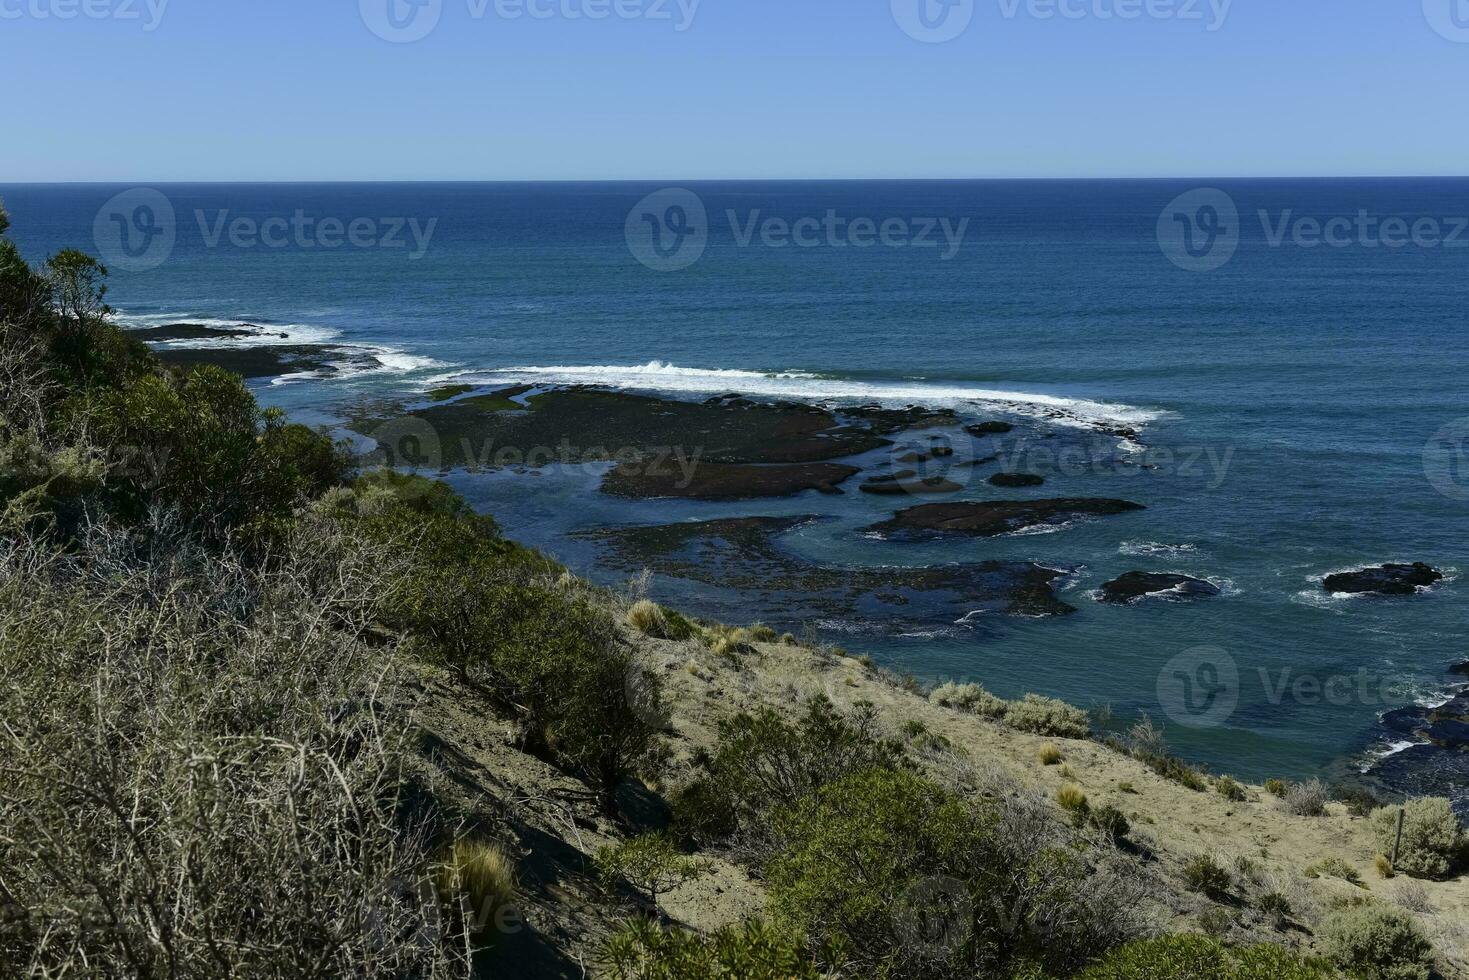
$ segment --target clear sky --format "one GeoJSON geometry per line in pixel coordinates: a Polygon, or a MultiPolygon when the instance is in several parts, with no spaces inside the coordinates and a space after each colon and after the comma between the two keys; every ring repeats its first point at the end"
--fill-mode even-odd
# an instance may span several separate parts
{"type": "Polygon", "coordinates": [[[0,0],[0,182],[66,180],[505,179],[795,177],[1447,175],[1469,173],[1469,0],[781,0],[698,0],[642,0],[0,0]],[[390,43],[392,11],[408,35],[432,29],[420,40],[390,43]],[[915,40],[901,25],[921,36],[958,35],[940,44],[915,40]]]}

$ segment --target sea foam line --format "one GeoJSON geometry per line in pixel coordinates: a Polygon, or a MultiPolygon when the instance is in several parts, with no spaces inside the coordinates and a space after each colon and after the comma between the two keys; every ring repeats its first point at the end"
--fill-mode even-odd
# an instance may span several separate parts
{"type": "Polygon", "coordinates": [[[672,394],[719,394],[736,391],[745,395],[851,404],[878,403],[892,408],[918,404],[933,408],[981,407],[1081,426],[1142,426],[1162,416],[1164,412],[1132,406],[1050,395],[967,386],[904,382],[881,383],[832,378],[801,371],[759,372],[746,370],[689,368],[654,360],[644,365],[522,366],[448,376],[434,380],[485,384],[512,383],[532,378],[551,384],[581,384],[672,394]]]}

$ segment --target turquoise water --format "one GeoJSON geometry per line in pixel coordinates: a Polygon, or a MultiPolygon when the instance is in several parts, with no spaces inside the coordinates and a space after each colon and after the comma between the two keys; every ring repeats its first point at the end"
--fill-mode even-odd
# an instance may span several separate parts
{"type": "MultiPolygon", "coordinates": [[[[261,399],[321,421],[360,396],[416,392],[449,379],[588,381],[691,398],[741,390],[772,397],[928,403],[1019,423],[1016,439],[1052,432],[1102,461],[1055,474],[1042,490],[998,491],[975,479],[963,497],[1117,496],[1147,504],[1146,511],[1034,535],[921,544],[878,541],[860,529],[906,504],[857,494],[735,505],[614,502],[583,472],[454,476],[452,481],[518,538],[547,548],[584,573],[610,579],[591,546],[567,533],[601,524],[654,523],[737,514],[830,514],[785,541],[795,552],[830,565],[905,565],[1015,558],[1073,570],[1061,596],[1080,610],[1070,618],[939,621],[902,635],[863,619],[815,624],[838,641],[924,678],[979,679],[1004,696],[1034,690],[1086,704],[1110,704],[1119,723],[1144,710],[1163,722],[1181,755],[1254,778],[1336,772],[1390,741],[1375,725],[1379,712],[1447,690],[1446,665],[1468,657],[1464,543],[1469,540],[1469,474],[1453,424],[1469,415],[1469,235],[1455,218],[1469,215],[1469,180],[735,183],[687,185],[707,212],[708,246],[688,269],[658,272],[638,262],[627,240],[628,216],[657,184],[337,185],[168,185],[160,188],[177,215],[176,240],[160,266],[137,272],[114,260],[111,300],[129,324],[211,320],[271,325],[302,341],[327,339],[376,351],[379,369],[324,381],[305,377],[260,386],[261,399]],[[1393,602],[1328,597],[1318,585],[1323,573],[1387,561],[1427,561],[1450,579],[1424,595],[1393,602]],[[371,220],[374,235],[332,249],[310,235],[281,247],[209,234],[225,220],[295,216],[371,220]],[[1219,599],[1106,607],[1089,597],[1099,584],[1129,569],[1197,574],[1223,586],[1219,599]],[[1212,666],[1237,670],[1236,710],[1218,715],[1175,703],[1177,670],[1200,683],[1198,647],[1212,666]],[[1200,186],[1222,189],[1241,216],[1206,255],[1212,216],[1175,198],[1200,186]],[[810,231],[832,212],[843,220],[897,221],[886,245],[810,231]],[[743,230],[772,216],[804,226],[816,244],[776,246],[743,230]],[[1419,223],[1418,243],[1377,245],[1359,216],[1419,223]],[[1197,260],[1158,244],[1175,213],[1193,223],[1197,260]],[[903,244],[933,218],[965,231],[954,249],[935,222],[932,247],[903,244]],[[1311,224],[1340,217],[1337,245],[1313,245],[1311,224]],[[1086,426],[1140,429],[1136,446],[1086,426]],[[1229,262],[1208,272],[1180,268],[1222,257],[1239,237],[1229,262]],[[403,218],[402,248],[377,246],[403,218]],[[1272,242],[1282,220],[1300,232],[1272,242]]],[[[122,186],[0,186],[18,241],[31,259],[64,245],[98,251],[93,219],[122,186]]],[[[706,587],[665,580],[654,591],[699,613],[784,623],[781,609],[706,587]]]]}

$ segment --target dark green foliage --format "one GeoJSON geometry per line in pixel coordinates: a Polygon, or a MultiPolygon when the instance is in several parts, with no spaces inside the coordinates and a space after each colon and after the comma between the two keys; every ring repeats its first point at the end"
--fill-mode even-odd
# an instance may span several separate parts
{"type": "Polygon", "coordinates": [[[852,774],[874,768],[893,768],[903,765],[902,745],[879,736],[872,707],[863,706],[850,716],[839,713],[825,697],[812,698],[801,721],[793,725],[769,708],[753,715],[743,714],[721,723],[719,749],[706,763],[707,777],[680,793],[677,809],[681,828],[697,839],[710,840],[725,836],[742,826],[756,830],[764,829],[764,816],[775,809],[794,806],[822,787],[852,774]]]}
{"type": "Polygon", "coordinates": [[[1136,757],[1159,775],[1193,790],[1201,792],[1208,790],[1208,784],[1201,773],[1178,758],[1165,754],[1142,752],[1134,752],[1136,757]]]}
{"type": "Polygon", "coordinates": [[[8,240],[0,239],[0,320],[30,334],[37,332],[51,321],[50,288],[46,281],[26,263],[15,246],[8,240]]]}
{"type": "Polygon", "coordinates": [[[1339,784],[1334,788],[1333,795],[1334,799],[1343,803],[1351,815],[1355,817],[1367,817],[1376,809],[1383,805],[1383,801],[1365,786],[1344,784],[1339,784]]]}
{"type": "Polygon", "coordinates": [[[1005,812],[1011,802],[971,803],[906,770],[872,769],[827,786],[797,806],[774,815],[774,834],[781,847],[766,869],[773,909],[782,921],[805,933],[821,967],[841,975],[931,979],[1005,975],[1008,966],[1028,959],[1062,975],[1132,934],[1116,912],[1127,903],[1114,881],[1097,874],[1061,841],[1020,811],[1005,812]]]}
{"type": "Polygon", "coordinates": [[[1172,935],[1131,943],[1114,951],[1079,975],[1079,980],[1331,980],[1336,975],[1326,966],[1298,958],[1282,948],[1270,945],[1246,947],[1228,947],[1214,939],[1191,935],[1172,935]]]}
{"type": "Polygon", "coordinates": [[[327,439],[301,426],[286,424],[282,413],[261,410],[239,376],[205,365],[180,378],[169,374],[146,374],[125,387],[100,391],[73,407],[72,426],[98,441],[115,463],[108,479],[109,496],[125,518],[136,520],[152,505],[178,508],[188,522],[215,538],[240,529],[251,535],[271,530],[271,524],[285,520],[295,507],[340,482],[347,468],[347,459],[327,439]]]}
{"type": "Polygon", "coordinates": [[[603,944],[602,963],[613,980],[820,980],[821,976],[794,939],[757,920],[742,927],[725,929],[708,938],[680,929],[664,929],[648,919],[641,918],[630,921],[603,944]]]}
{"type": "Polygon", "coordinates": [[[1094,828],[1116,843],[1124,840],[1130,831],[1130,824],[1124,813],[1115,807],[1108,804],[1090,811],[1088,815],[1088,823],[1094,828]]]}
{"type": "Polygon", "coordinates": [[[1200,855],[1187,862],[1183,869],[1184,880],[1189,889],[1217,901],[1226,898],[1233,883],[1230,873],[1210,856],[1200,855]]]}
{"type": "Polygon", "coordinates": [[[651,833],[599,850],[594,860],[604,888],[611,890],[624,880],[648,900],[656,908],[660,896],[683,884],[712,873],[712,864],[684,855],[665,833],[651,833]]]}
{"type": "Polygon", "coordinates": [[[620,643],[611,614],[583,596],[559,589],[553,583],[563,570],[550,559],[501,539],[492,520],[463,512],[445,496],[417,481],[376,475],[356,491],[356,504],[368,513],[361,519],[372,534],[402,550],[410,560],[391,588],[386,611],[387,625],[406,634],[420,652],[451,667],[462,679],[482,684],[522,720],[527,748],[550,753],[563,763],[584,772],[604,793],[604,802],[621,779],[649,754],[655,735],[657,684],[636,667],[631,652],[620,643]]]}

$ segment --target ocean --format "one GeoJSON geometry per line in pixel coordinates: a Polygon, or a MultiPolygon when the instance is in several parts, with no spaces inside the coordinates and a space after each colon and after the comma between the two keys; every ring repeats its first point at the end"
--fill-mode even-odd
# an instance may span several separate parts
{"type": "MultiPolygon", "coordinates": [[[[924,680],[977,680],[1007,698],[1033,691],[1109,711],[1116,728],[1147,712],[1184,758],[1253,779],[1351,775],[1408,742],[1377,724],[1383,711],[1450,697],[1449,665],[1468,658],[1469,556],[1469,179],[162,185],[0,185],[15,239],[34,262],[65,246],[101,254],[112,270],[108,298],[125,326],[254,324],[272,335],[210,341],[225,344],[332,344],[364,353],[335,372],[302,371],[255,382],[260,399],[310,423],[333,424],[362,399],[413,398],[444,384],[591,384],[700,400],[734,391],[759,399],[952,407],[968,420],[1009,419],[1016,433],[979,446],[1017,467],[1044,470],[1045,488],[1004,491],[967,479],[959,498],[1120,497],[1146,505],[1146,511],[988,539],[891,541],[865,529],[907,502],[855,493],[730,504],[611,499],[583,468],[448,474],[448,479],[517,538],[608,584],[628,577],[585,532],[596,528],[748,516],[820,516],[777,539],[784,552],[829,569],[913,568],[1012,559],[1064,570],[1057,595],[1078,610],[1067,617],[938,614],[919,603],[901,626],[859,613],[798,622],[792,596],[656,574],[652,594],[691,612],[815,633],[924,680]],[[1320,582],[1331,571],[1417,560],[1444,571],[1445,580],[1417,595],[1388,600],[1329,595],[1320,582]],[[1185,573],[1216,584],[1216,598],[1114,605],[1095,601],[1100,584],[1130,570],[1185,573]]],[[[1467,793],[1462,758],[1416,749],[1411,779],[1440,792],[1467,793]]]]}

